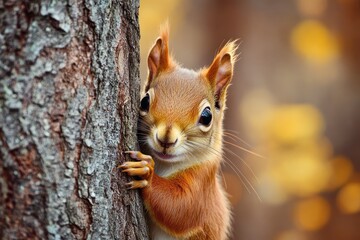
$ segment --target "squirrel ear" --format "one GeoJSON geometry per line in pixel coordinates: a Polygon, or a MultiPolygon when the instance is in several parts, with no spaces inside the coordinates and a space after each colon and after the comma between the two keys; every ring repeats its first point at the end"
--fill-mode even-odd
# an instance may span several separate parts
{"type": "Polygon", "coordinates": [[[170,55],[169,56],[168,43],[168,23],[161,28],[161,37],[158,38],[150,51],[148,58],[148,79],[145,91],[147,91],[150,87],[150,85],[154,78],[157,77],[160,72],[168,69],[169,68],[173,67],[173,62],[170,55]]]}
{"type": "Polygon", "coordinates": [[[213,61],[210,67],[205,70],[205,75],[212,87],[214,92],[215,100],[215,104],[216,108],[220,108],[224,105],[226,96],[226,91],[231,81],[233,74],[233,67],[237,57],[235,53],[238,46],[235,40],[226,44],[216,56],[213,61]]]}

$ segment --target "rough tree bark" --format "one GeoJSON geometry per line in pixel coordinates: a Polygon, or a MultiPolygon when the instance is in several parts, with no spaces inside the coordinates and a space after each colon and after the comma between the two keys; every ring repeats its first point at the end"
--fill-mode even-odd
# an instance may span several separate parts
{"type": "Polygon", "coordinates": [[[140,197],[136,191],[127,191],[124,185],[128,180],[116,167],[126,157],[121,153],[125,150],[136,149],[136,130],[139,83],[139,35],[138,16],[139,0],[104,0],[100,1],[88,0],[44,0],[40,1],[0,0],[0,239],[148,239],[148,233],[140,197]]]}

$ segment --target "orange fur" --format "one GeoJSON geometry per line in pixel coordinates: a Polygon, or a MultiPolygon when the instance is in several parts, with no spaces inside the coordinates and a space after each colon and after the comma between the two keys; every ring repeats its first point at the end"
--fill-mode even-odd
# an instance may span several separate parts
{"type": "Polygon", "coordinates": [[[141,188],[144,201],[152,222],[164,232],[156,232],[154,237],[166,235],[166,239],[178,238],[183,239],[198,239],[222,240],[227,239],[230,222],[230,213],[228,200],[219,180],[218,173],[222,158],[222,122],[227,88],[233,75],[233,65],[236,59],[236,42],[228,42],[215,57],[209,68],[197,72],[183,68],[175,63],[169,53],[168,44],[168,26],[161,29],[161,34],[149,54],[148,60],[149,74],[144,90],[143,97],[149,101],[149,108],[140,110],[139,134],[141,151],[149,155],[130,151],[131,157],[143,162],[128,162],[120,166],[130,175],[140,177],[144,180],[135,180],[129,183],[130,188],[141,188]],[[205,126],[199,122],[205,108],[209,108],[212,115],[211,125],[205,126]]]}
{"type": "Polygon", "coordinates": [[[167,178],[162,178],[154,174],[148,188],[143,188],[143,198],[151,216],[167,231],[174,236],[181,237],[202,236],[201,239],[223,239],[226,232],[226,224],[229,220],[225,218],[223,213],[228,212],[226,204],[222,202],[222,198],[219,194],[216,177],[218,166],[211,164],[204,164],[200,166],[194,166],[167,178]]]}

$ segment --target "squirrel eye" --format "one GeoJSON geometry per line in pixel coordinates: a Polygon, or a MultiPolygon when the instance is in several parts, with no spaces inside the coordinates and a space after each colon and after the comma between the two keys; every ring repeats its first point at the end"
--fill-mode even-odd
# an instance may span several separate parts
{"type": "Polygon", "coordinates": [[[146,93],[146,94],[142,99],[140,103],[140,110],[146,112],[150,111],[149,110],[150,102],[150,97],[148,93],[146,93]]]}
{"type": "Polygon", "coordinates": [[[211,122],[212,118],[212,114],[210,108],[211,107],[207,107],[202,111],[199,121],[199,123],[205,126],[208,126],[211,122]]]}

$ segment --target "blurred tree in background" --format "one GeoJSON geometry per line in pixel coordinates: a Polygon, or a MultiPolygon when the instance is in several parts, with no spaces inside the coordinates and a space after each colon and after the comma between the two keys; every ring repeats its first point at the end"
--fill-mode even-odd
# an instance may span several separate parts
{"type": "MultiPolygon", "coordinates": [[[[229,93],[228,109],[225,120],[226,135],[225,142],[226,162],[223,169],[227,187],[235,211],[233,239],[280,240],[339,240],[360,240],[360,161],[360,1],[356,0],[204,0],[188,1],[172,0],[168,1],[154,0],[141,2],[140,15],[142,59],[146,59],[147,51],[157,36],[159,25],[168,19],[171,26],[170,47],[177,60],[185,66],[197,69],[209,64],[217,49],[230,39],[240,38],[242,43],[240,47],[241,55],[235,69],[235,75],[229,93]],[[259,157],[240,150],[231,144],[239,145],[265,157],[259,157]]],[[[146,76],[146,61],[141,61],[142,81],[146,76]]]]}

